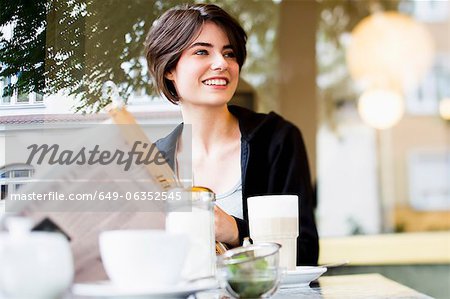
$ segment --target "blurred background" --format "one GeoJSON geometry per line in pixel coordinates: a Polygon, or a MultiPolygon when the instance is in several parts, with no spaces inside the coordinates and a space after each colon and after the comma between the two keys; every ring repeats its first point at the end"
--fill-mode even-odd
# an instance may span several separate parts
{"type": "MultiPolygon", "coordinates": [[[[301,128],[308,151],[316,197],[316,216],[321,242],[320,264],[349,261],[348,266],[329,270],[330,274],[377,272],[437,298],[450,298],[450,2],[445,0],[257,0],[177,1],[139,0],[90,0],[50,1],[0,0],[0,149],[5,147],[4,137],[10,124],[66,123],[77,129],[81,124],[102,122],[109,117],[102,110],[108,102],[102,95],[102,85],[110,79],[118,86],[120,95],[141,123],[178,123],[181,119],[179,109],[156,95],[147,73],[143,42],[152,22],[165,10],[181,3],[216,3],[236,17],[248,33],[248,56],[233,103],[261,112],[275,111],[301,128]]],[[[1,214],[7,193],[18,189],[33,176],[33,166],[20,163],[6,163],[5,156],[0,154],[1,214]]]]}

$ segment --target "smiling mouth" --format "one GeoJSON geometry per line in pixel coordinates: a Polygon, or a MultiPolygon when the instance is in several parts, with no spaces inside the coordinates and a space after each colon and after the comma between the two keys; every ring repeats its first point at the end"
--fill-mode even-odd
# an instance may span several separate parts
{"type": "Polygon", "coordinates": [[[204,84],[210,86],[224,86],[228,85],[228,81],[224,79],[208,79],[201,82],[204,84]]]}

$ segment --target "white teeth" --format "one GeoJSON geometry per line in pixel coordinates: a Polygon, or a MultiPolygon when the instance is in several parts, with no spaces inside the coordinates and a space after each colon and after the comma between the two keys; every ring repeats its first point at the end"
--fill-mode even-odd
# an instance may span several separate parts
{"type": "Polygon", "coordinates": [[[222,79],[213,79],[211,80],[206,80],[205,79],[204,84],[209,85],[214,85],[223,86],[227,85],[227,84],[226,80],[222,79]]]}

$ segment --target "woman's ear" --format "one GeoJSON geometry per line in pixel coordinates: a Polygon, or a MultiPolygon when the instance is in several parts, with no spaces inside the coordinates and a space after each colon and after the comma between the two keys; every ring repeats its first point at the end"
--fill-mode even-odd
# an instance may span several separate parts
{"type": "Polygon", "coordinates": [[[173,72],[166,72],[164,76],[166,79],[173,81],[175,79],[173,79],[174,77],[172,73],[173,72]]]}

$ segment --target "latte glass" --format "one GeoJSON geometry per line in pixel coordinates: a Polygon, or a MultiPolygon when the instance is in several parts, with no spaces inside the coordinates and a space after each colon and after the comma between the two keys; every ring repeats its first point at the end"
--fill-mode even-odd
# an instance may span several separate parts
{"type": "Polygon", "coordinates": [[[289,270],[294,270],[296,266],[297,238],[299,234],[298,203],[298,196],[294,195],[268,195],[266,196],[257,196],[248,198],[248,210],[250,235],[254,243],[269,242],[277,243],[281,245],[280,254],[280,266],[289,270]]]}

